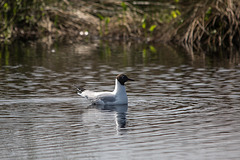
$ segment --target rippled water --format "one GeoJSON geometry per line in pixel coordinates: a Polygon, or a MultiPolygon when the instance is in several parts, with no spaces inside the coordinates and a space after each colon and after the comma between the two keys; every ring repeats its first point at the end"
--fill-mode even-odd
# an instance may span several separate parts
{"type": "Polygon", "coordinates": [[[143,45],[94,43],[88,44],[59,45],[47,46],[37,44],[17,44],[1,49],[0,61],[0,159],[240,159],[240,71],[238,55],[232,58],[207,55],[198,55],[192,56],[179,49],[163,45],[158,47],[143,45]],[[93,90],[102,90],[106,91],[113,90],[115,76],[119,73],[125,73],[136,81],[126,84],[129,100],[128,106],[91,106],[88,102],[77,95],[72,84],[79,84],[93,90]]]}

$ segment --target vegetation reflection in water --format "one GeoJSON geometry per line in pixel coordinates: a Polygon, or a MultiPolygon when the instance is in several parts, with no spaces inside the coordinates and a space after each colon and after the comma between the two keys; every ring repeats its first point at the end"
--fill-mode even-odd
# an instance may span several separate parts
{"type": "Polygon", "coordinates": [[[49,62],[47,59],[51,58],[53,62],[52,66],[56,69],[67,63],[78,63],[71,59],[64,59],[70,54],[78,57],[78,54],[82,54],[85,58],[92,59],[98,59],[96,61],[103,63],[119,65],[128,66],[130,65],[133,66],[137,64],[143,64],[147,66],[151,64],[171,65],[190,64],[196,66],[205,67],[209,66],[222,65],[226,67],[234,66],[239,64],[239,52],[233,49],[227,50],[222,49],[217,49],[201,52],[192,53],[192,51],[188,53],[183,49],[181,48],[169,45],[161,45],[141,43],[130,43],[132,42],[124,43],[115,43],[107,41],[100,41],[100,43],[96,42],[85,43],[75,44],[70,49],[63,43],[56,42],[52,45],[48,45],[40,43],[25,43],[19,42],[11,45],[7,45],[1,44],[0,53],[0,62],[1,66],[16,65],[20,64],[39,65],[45,65],[50,66],[49,62]],[[95,52],[94,56],[91,54],[95,52]],[[68,50],[64,49],[68,48],[68,50]]]}

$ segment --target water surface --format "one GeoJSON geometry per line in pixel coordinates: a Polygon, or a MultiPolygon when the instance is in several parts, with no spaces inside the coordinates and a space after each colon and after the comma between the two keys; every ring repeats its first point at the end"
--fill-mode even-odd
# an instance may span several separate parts
{"type": "Polygon", "coordinates": [[[113,44],[105,42],[96,42],[70,45],[56,44],[49,46],[34,43],[16,44],[1,49],[0,64],[0,159],[145,159],[240,159],[240,153],[240,77],[239,58],[238,53],[231,55],[227,53],[222,55],[208,54],[204,55],[200,54],[192,55],[181,49],[165,45],[155,46],[143,44],[113,44]],[[126,84],[130,104],[121,106],[93,106],[76,94],[73,84],[78,84],[90,89],[98,91],[110,91],[114,89],[114,77],[121,72],[136,80],[126,84]]]}

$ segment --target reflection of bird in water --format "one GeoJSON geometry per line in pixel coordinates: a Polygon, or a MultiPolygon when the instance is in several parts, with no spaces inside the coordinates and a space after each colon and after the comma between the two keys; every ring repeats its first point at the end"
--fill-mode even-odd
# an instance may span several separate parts
{"type": "Polygon", "coordinates": [[[117,128],[125,128],[126,126],[126,112],[122,112],[124,113],[117,113],[116,116],[116,122],[117,128]]]}
{"type": "Polygon", "coordinates": [[[126,92],[125,85],[124,87],[125,82],[130,81],[134,81],[123,74],[119,74],[116,78],[115,83],[115,88],[113,92],[96,92],[84,89],[85,88],[77,87],[77,94],[91,101],[92,104],[107,105],[115,105],[124,104],[128,104],[128,100],[126,92]]]}
{"type": "Polygon", "coordinates": [[[99,108],[97,109],[106,110],[115,111],[116,113],[115,112],[115,117],[116,127],[119,128],[125,128],[126,126],[126,116],[128,108],[128,105],[122,105],[106,106],[100,105],[95,107],[99,108]]]}

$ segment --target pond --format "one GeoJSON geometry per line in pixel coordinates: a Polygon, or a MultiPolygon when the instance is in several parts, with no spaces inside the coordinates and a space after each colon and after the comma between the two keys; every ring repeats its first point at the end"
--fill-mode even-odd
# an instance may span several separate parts
{"type": "Polygon", "coordinates": [[[112,159],[221,159],[240,159],[240,78],[239,53],[197,54],[189,54],[184,49],[173,46],[160,44],[156,45],[132,43],[117,43],[97,41],[74,44],[55,43],[51,45],[46,45],[33,42],[25,43],[20,42],[9,46],[2,47],[0,57],[0,159],[112,159]],[[76,90],[73,85],[81,85],[90,90],[103,91],[110,91],[114,89],[114,79],[118,73],[124,73],[136,81],[126,83],[129,105],[105,106],[94,106],[76,94],[76,90]]]}

